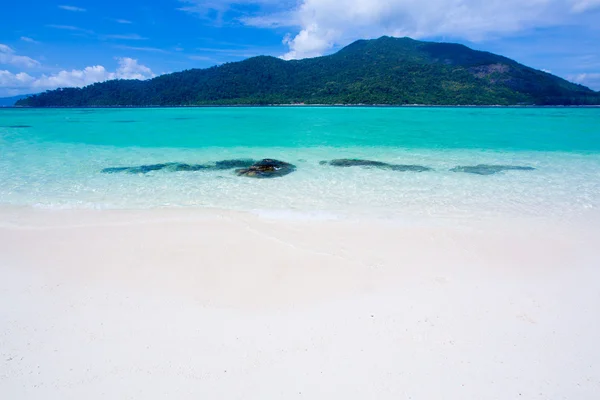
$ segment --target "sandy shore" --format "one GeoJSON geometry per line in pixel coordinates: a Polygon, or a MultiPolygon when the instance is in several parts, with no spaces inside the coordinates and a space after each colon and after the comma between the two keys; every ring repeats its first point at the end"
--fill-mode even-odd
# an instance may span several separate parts
{"type": "Polygon", "coordinates": [[[148,211],[53,211],[1,208],[0,214],[0,399],[288,399],[597,399],[600,392],[600,254],[598,250],[600,219],[596,213],[570,221],[534,219],[440,220],[332,220],[272,219],[225,211],[158,210],[148,211]]]}

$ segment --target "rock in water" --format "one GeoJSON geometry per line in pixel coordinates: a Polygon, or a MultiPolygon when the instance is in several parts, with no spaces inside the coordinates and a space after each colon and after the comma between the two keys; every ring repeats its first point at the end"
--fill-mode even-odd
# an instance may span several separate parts
{"type": "Polygon", "coordinates": [[[328,162],[324,161],[320,163],[324,164],[328,164],[332,166],[341,167],[350,167],[354,166],[367,167],[376,167],[380,168],[389,166],[389,164],[383,162],[367,160],[355,159],[336,159],[328,162]]]}
{"type": "Polygon", "coordinates": [[[329,161],[321,161],[320,164],[323,165],[329,165],[337,167],[352,167],[356,166],[361,167],[372,167],[382,169],[386,169],[394,171],[401,171],[422,172],[431,170],[431,168],[423,166],[417,165],[405,165],[391,164],[383,162],[378,161],[355,159],[337,159],[329,161]]]}
{"type": "Polygon", "coordinates": [[[215,164],[215,168],[219,170],[233,169],[238,168],[248,168],[253,165],[257,161],[250,159],[234,159],[230,160],[226,160],[218,161],[215,164]]]}
{"type": "Polygon", "coordinates": [[[154,171],[162,170],[166,170],[171,172],[188,171],[196,171],[200,170],[209,169],[210,167],[205,165],[197,164],[173,163],[162,163],[160,164],[146,165],[130,167],[120,167],[106,168],[101,171],[103,173],[118,173],[122,172],[132,174],[145,174],[154,171]]]}
{"type": "Polygon", "coordinates": [[[423,172],[432,170],[432,168],[418,165],[390,165],[389,167],[392,171],[409,172],[423,172]]]}
{"type": "Polygon", "coordinates": [[[238,176],[243,176],[255,178],[272,178],[284,176],[293,172],[296,170],[296,166],[282,161],[271,159],[264,159],[253,164],[247,168],[238,169],[235,171],[238,176]]]}
{"type": "Polygon", "coordinates": [[[461,172],[482,175],[490,175],[495,174],[499,172],[512,170],[527,171],[531,171],[536,169],[528,166],[520,166],[498,165],[489,165],[481,164],[474,166],[457,166],[449,171],[456,172],[461,172]]]}
{"type": "Polygon", "coordinates": [[[101,173],[105,173],[110,174],[123,172],[127,171],[130,167],[111,167],[109,168],[105,168],[101,170],[101,173]]]}
{"type": "Polygon", "coordinates": [[[101,171],[103,173],[115,173],[124,172],[132,174],[144,174],[152,171],[161,170],[176,163],[165,163],[161,164],[145,165],[133,167],[126,167],[106,168],[101,171]]]}
{"type": "Polygon", "coordinates": [[[204,170],[211,169],[211,166],[200,164],[173,163],[169,163],[162,169],[172,172],[187,172],[204,170]]]}
{"type": "Polygon", "coordinates": [[[238,168],[248,168],[256,161],[249,159],[234,159],[232,160],[226,160],[218,161],[213,164],[191,164],[174,162],[130,167],[120,167],[106,168],[101,171],[103,173],[121,173],[121,172],[133,174],[145,174],[152,171],[163,170],[171,172],[185,172],[207,170],[222,170],[238,168]]]}

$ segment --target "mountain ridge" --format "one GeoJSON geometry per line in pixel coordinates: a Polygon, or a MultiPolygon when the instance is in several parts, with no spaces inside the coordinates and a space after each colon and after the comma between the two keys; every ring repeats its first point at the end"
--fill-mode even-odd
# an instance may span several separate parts
{"type": "Polygon", "coordinates": [[[308,59],[287,61],[271,56],[259,56],[204,69],[193,69],[160,76],[147,81],[127,80],[116,80],[98,83],[82,88],[58,89],[20,100],[16,106],[45,107],[127,106],[255,105],[300,104],[447,105],[600,105],[600,93],[545,72],[533,69],[506,57],[483,51],[473,50],[461,44],[419,41],[408,38],[394,38],[385,36],[378,39],[356,41],[333,54],[308,59]]]}
{"type": "Polygon", "coordinates": [[[23,94],[25,95],[20,95],[4,97],[0,97],[0,107],[13,107],[17,101],[33,95],[34,94],[23,94]]]}

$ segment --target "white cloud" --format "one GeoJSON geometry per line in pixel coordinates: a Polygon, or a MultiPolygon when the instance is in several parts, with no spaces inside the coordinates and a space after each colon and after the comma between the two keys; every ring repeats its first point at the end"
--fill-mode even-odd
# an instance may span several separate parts
{"type": "Polygon", "coordinates": [[[293,38],[289,34],[283,39],[283,43],[289,46],[290,51],[281,57],[287,59],[285,60],[321,56],[326,50],[331,48],[335,45],[338,34],[335,30],[328,29],[324,31],[320,31],[318,24],[312,24],[305,27],[293,38]]]}
{"type": "Polygon", "coordinates": [[[39,66],[40,64],[39,62],[29,57],[17,55],[13,49],[6,45],[0,43],[0,65],[10,65],[22,67],[31,68],[39,66]]]}
{"type": "Polygon", "coordinates": [[[35,77],[23,72],[15,74],[5,70],[0,70],[0,93],[32,93],[62,87],[82,87],[95,83],[115,79],[137,79],[144,80],[157,76],[146,66],[138,63],[137,59],[127,58],[118,58],[119,67],[113,72],[109,71],[102,65],[90,66],[80,70],[64,70],[52,75],[43,75],[35,77]]]}
{"type": "Polygon", "coordinates": [[[35,79],[26,73],[22,72],[20,73],[14,74],[6,70],[0,70],[0,87],[7,88],[12,88],[25,86],[31,84],[35,79]]]}
{"type": "Polygon", "coordinates": [[[110,35],[104,35],[103,37],[110,39],[127,40],[147,40],[148,38],[140,36],[139,34],[112,34],[110,35]]]}
{"type": "Polygon", "coordinates": [[[581,13],[595,8],[600,7],[600,0],[572,0],[572,11],[577,13],[581,13]]]}
{"type": "Polygon", "coordinates": [[[116,71],[115,78],[122,79],[136,79],[143,80],[151,78],[156,76],[149,67],[139,64],[137,59],[127,58],[119,58],[119,67],[116,71]]]}
{"type": "Polygon", "coordinates": [[[258,5],[262,6],[285,5],[285,4],[289,5],[294,4],[289,0],[178,0],[185,5],[178,10],[198,14],[203,16],[211,12],[218,12],[222,13],[236,8],[236,6],[243,5],[258,5]]]}
{"type": "Polygon", "coordinates": [[[113,19],[113,21],[121,24],[132,24],[132,21],[123,19],[113,19]]]}
{"type": "Polygon", "coordinates": [[[192,55],[187,57],[191,60],[198,61],[214,61],[214,59],[210,57],[206,56],[196,55],[192,55]]]}
{"type": "Polygon", "coordinates": [[[46,25],[47,27],[55,29],[66,30],[84,33],[91,34],[95,33],[91,30],[86,29],[68,25],[59,25],[49,24],[51,25],[46,25]]]}
{"type": "Polygon", "coordinates": [[[21,42],[22,41],[30,43],[39,44],[40,42],[28,37],[22,36],[20,38],[21,42]]]}
{"type": "Polygon", "coordinates": [[[235,24],[240,22],[245,23],[245,19],[259,18],[263,18],[263,26],[268,26],[267,21],[273,21],[272,27],[278,26],[278,21],[283,20],[282,15],[297,6],[298,0],[178,0],[183,6],[177,9],[192,14],[201,18],[215,21],[218,25],[224,22],[232,22],[235,24]],[[259,14],[249,18],[248,14],[252,8],[259,10],[259,14]]]}
{"type": "Polygon", "coordinates": [[[76,12],[84,12],[88,11],[86,9],[74,6],[64,5],[59,5],[58,8],[69,11],[76,12]]]}
{"type": "MultiPolygon", "coordinates": [[[[383,35],[398,36],[409,36],[415,38],[440,37],[458,38],[475,41],[510,35],[531,29],[571,24],[583,13],[589,13],[600,9],[600,0],[413,0],[299,0],[296,6],[274,12],[260,12],[254,15],[240,17],[240,21],[248,25],[267,28],[287,26],[298,27],[296,32],[283,40],[289,46],[289,52],[283,56],[287,59],[310,57],[323,54],[335,47],[345,45],[358,38],[375,38],[383,35]]],[[[260,5],[263,1],[255,1],[260,5]]]]}
{"type": "Polygon", "coordinates": [[[590,88],[594,90],[600,90],[600,73],[580,73],[580,74],[568,76],[568,80],[576,83],[581,84],[590,88]]]}
{"type": "Polygon", "coordinates": [[[162,53],[166,54],[170,52],[163,49],[152,47],[139,47],[122,45],[118,45],[113,47],[120,49],[138,51],[147,52],[162,53]]]}
{"type": "Polygon", "coordinates": [[[292,9],[287,11],[284,11],[263,15],[243,16],[239,18],[239,21],[246,25],[264,28],[275,28],[295,26],[300,26],[301,24],[296,13],[292,9]]]}

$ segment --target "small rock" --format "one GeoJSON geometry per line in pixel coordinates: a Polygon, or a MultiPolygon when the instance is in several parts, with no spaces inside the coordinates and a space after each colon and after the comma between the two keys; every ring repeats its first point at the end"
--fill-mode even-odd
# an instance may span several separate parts
{"type": "Polygon", "coordinates": [[[473,166],[458,166],[449,170],[452,172],[461,172],[474,174],[481,175],[490,175],[505,171],[513,170],[526,171],[531,171],[536,169],[528,166],[520,166],[498,165],[492,165],[480,164],[473,166]]]}
{"type": "Polygon", "coordinates": [[[320,164],[323,165],[328,165],[338,167],[371,167],[390,170],[403,172],[407,171],[414,172],[422,172],[431,170],[431,168],[423,166],[417,165],[411,165],[391,164],[383,162],[377,161],[357,159],[336,159],[331,161],[321,161],[320,164]]]}
{"type": "Polygon", "coordinates": [[[253,164],[247,168],[238,169],[235,171],[238,176],[243,176],[255,178],[272,178],[284,176],[295,171],[296,167],[293,165],[282,161],[271,159],[264,159],[253,164]]]}

